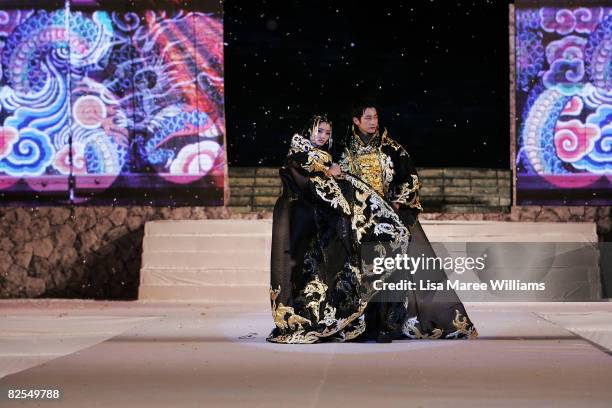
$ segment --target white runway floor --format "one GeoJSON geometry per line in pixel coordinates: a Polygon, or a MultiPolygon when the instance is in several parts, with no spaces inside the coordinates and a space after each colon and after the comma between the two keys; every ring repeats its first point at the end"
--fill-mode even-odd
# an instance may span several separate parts
{"type": "Polygon", "coordinates": [[[244,305],[225,305],[165,303],[26,300],[5,300],[0,302],[0,387],[4,395],[8,389],[57,388],[63,393],[61,401],[10,401],[0,396],[0,406],[79,407],[329,407],[435,407],[439,406],[578,407],[609,407],[612,400],[612,303],[465,303],[481,335],[475,341],[407,340],[387,344],[365,343],[343,343],[304,345],[268,344],[265,339],[273,325],[268,304],[244,305]]]}

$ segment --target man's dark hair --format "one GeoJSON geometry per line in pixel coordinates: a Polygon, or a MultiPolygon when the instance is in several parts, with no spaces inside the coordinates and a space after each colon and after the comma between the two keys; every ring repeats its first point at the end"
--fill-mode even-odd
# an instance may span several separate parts
{"type": "Polygon", "coordinates": [[[377,113],[381,113],[375,100],[371,98],[364,98],[359,100],[358,100],[353,103],[352,108],[351,115],[352,113],[351,119],[355,117],[361,119],[362,116],[367,108],[376,108],[377,113]]]}

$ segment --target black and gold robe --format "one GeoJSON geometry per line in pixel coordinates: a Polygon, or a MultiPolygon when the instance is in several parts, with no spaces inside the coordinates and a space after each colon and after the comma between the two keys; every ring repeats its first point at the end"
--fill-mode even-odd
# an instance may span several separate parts
{"type": "MultiPolygon", "coordinates": [[[[359,176],[389,202],[398,204],[397,212],[404,224],[409,228],[411,235],[411,244],[407,254],[412,257],[437,257],[418,220],[418,216],[423,210],[419,197],[419,191],[422,185],[415,167],[409,154],[401,145],[390,137],[386,129],[375,133],[366,144],[353,126],[352,136],[341,153],[339,161],[342,170],[359,176]]],[[[370,302],[366,311],[366,321],[372,330],[381,330],[397,332],[398,322],[402,322],[402,334],[412,338],[471,338],[477,336],[477,332],[468,317],[463,305],[454,291],[446,288],[447,274],[442,268],[433,268],[429,270],[419,270],[413,275],[403,276],[411,279],[419,289],[421,282],[442,283],[445,290],[418,290],[406,292],[400,301],[386,301],[370,302]]]]}
{"type": "Polygon", "coordinates": [[[421,186],[417,172],[407,151],[398,143],[389,137],[386,128],[381,135],[378,131],[366,145],[354,131],[348,144],[342,152],[339,162],[343,172],[351,173],[359,177],[389,202],[399,204],[399,210],[405,220],[412,226],[418,218],[418,214],[423,210],[419,198],[419,190],[421,186]]]}
{"type": "MultiPolygon", "coordinates": [[[[393,277],[373,274],[368,261],[363,259],[362,245],[385,244],[389,255],[408,252],[411,236],[408,219],[414,224],[414,213],[420,206],[415,195],[418,185],[411,177],[400,184],[401,179],[388,179],[396,194],[393,199],[408,209],[404,217],[393,209],[389,201],[367,182],[349,171],[339,178],[335,178],[328,173],[333,158],[327,151],[314,146],[305,138],[295,134],[292,140],[290,151],[280,172],[283,185],[283,191],[274,208],[271,266],[270,299],[275,327],[266,340],[279,343],[312,343],[326,341],[349,341],[364,333],[367,325],[365,311],[377,292],[372,285],[375,280],[384,281],[393,277]]],[[[422,325],[414,311],[420,298],[410,301],[409,297],[415,298],[414,294],[406,294],[401,308],[396,310],[388,324],[392,326],[397,337],[422,338],[466,338],[475,336],[475,331],[469,322],[461,305],[453,319],[435,327],[422,325]]]]}

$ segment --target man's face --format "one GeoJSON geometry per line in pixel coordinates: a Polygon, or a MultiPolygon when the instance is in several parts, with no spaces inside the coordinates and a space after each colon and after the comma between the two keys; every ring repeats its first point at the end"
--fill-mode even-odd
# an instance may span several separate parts
{"type": "Polygon", "coordinates": [[[372,107],[367,107],[364,111],[361,118],[353,117],[353,121],[360,131],[365,134],[374,134],[378,129],[378,117],[376,109],[372,107]]]}

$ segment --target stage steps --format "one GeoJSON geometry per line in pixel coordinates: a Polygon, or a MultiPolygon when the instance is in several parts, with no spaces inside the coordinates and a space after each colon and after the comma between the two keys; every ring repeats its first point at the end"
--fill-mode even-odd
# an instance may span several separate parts
{"type": "Polygon", "coordinates": [[[158,221],[145,223],[139,293],[139,300],[197,301],[207,301],[216,303],[257,302],[269,298],[269,273],[272,220],[231,220],[200,220],[158,221]]]}
{"type": "MultiPolygon", "coordinates": [[[[139,300],[227,303],[257,303],[269,298],[269,273],[272,220],[252,220],[230,219],[226,220],[205,220],[155,221],[146,223],[141,267],[139,294],[139,300]]],[[[431,242],[597,242],[595,223],[510,222],[488,221],[444,221],[422,220],[422,226],[431,242]]]]}

